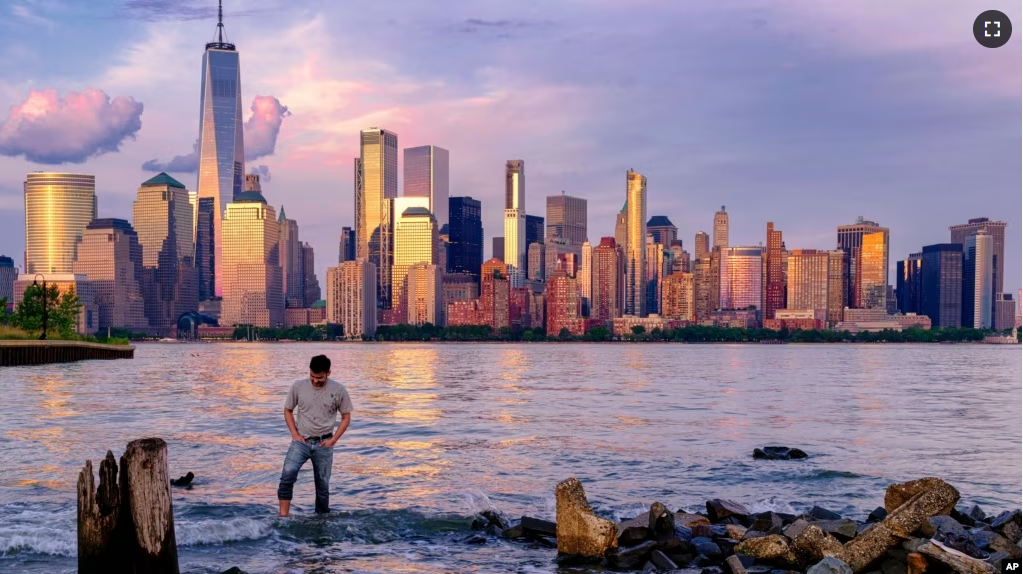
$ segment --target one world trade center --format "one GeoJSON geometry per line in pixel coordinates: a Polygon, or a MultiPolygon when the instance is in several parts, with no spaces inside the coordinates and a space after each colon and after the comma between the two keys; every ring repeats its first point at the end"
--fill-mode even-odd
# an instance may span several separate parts
{"type": "Polygon", "coordinates": [[[222,295],[222,220],[227,205],[243,191],[244,161],[242,106],[240,87],[240,60],[234,44],[225,42],[222,9],[218,7],[217,40],[206,44],[202,62],[201,97],[197,202],[196,262],[198,267],[200,300],[222,295]]]}

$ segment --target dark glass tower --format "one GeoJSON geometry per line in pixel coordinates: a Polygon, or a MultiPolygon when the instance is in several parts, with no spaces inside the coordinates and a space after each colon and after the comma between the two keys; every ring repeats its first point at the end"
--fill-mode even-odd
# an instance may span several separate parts
{"type": "Polygon", "coordinates": [[[450,197],[449,202],[449,238],[450,242],[448,264],[448,272],[455,273],[470,273],[479,283],[481,266],[483,259],[483,232],[481,218],[481,202],[470,197],[450,197]]]}
{"type": "Polygon", "coordinates": [[[963,251],[962,244],[937,244],[924,247],[922,254],[921,309],[923,314],[929,316],[934,327],[960,327],[962,319],[963,251]]]}
{"type": "Polygon", "coordinates": [[[922,253],[913,253],[905,260],[897,261],[897,268],[896,296],[899,311],[903,313],[911,313],[922,314],[921,300],[922,278],[922,253]]]}
{"type": "Polygon", "coordinates": [[[217,213],[214,197],[198,198],[195,256],[199,287],[199,301],[207,301],[215,298],[215,272],[217,255],[215,247],[214,234],[214,223],[217,213]]]}
{"type": "Polygon", "coordinates": [[[526,215],[526,249],[528,254],[528,249],[531,244],[544,242],[545,234],[545,221],[544,217],[531,215],[526,215]]]}

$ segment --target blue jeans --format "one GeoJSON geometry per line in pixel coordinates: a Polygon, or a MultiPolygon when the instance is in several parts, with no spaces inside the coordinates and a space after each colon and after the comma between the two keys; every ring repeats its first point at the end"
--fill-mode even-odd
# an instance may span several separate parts
{"type": "Polygon", "coordinates": [[[278,492],[278,500],[293,500],[293,487],[296,481],[300,469],[308,459],[312,459],[315,490],[315,513],[329,513],[329,484],[332,468],[333,448],[321,446],[321,441],[313,440],[302,442],[292,440],[284,462],[278,492]]]}

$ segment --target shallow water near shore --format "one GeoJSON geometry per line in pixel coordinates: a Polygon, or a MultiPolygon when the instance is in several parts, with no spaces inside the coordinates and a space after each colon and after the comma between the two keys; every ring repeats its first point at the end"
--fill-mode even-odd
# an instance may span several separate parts
{"type": "Polygon", "coordinates": [[[1019,346],[969,345],[753,345],[569,344],[549,345],[239,343],[235,344],[139,344],[135,359],[0,369],[0,388],[6,408],[0,420],[0,572],[73,572],[76,566],[75,491],[77,476],[87,458],[97,462],[109,449],[119,456],[129,440],[156,435],[168,441],[171,476],[196,473],[192,489],[173,489],[177,543],[183,572],[218,573],[234,565],[250,573],[319,572],[554,572],[555,549],[491,538],[483,545],[465,544],[473,514],[493,506],[514,519],[524,514],[554,519],[553,485],[570,475],[579,477],[597,511],[614,518],[632,517],[658,499],[671,508],[700,509],[707,498],[732,498],[758,510],[802,511],[815,503],[860,520],[881,503],[887,483],[926,476],[941,476],[962,491],[964,503],[998,511],[1021,506],[1021,359],[1019,346]],[[334,360],[333,378],[347,385],[355,406],[352,427],[335,448],[330,516],[314,517],[311,468],[300,473],[292,518],[276,518],[276,486],[289,438],[281,413],[288,385],[307,374],[308,358],[321,352],[334,360]],[[758,461],[750,456],[755,447],[777,444],[800,447],[812,456],[803,461],[758,461]]]}

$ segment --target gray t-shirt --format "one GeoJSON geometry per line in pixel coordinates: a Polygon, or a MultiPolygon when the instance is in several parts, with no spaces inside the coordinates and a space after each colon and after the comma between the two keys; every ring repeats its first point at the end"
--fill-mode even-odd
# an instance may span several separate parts
{"type": "Polygon", "coordinates": [[[303,437],[320,436],[333,432],[338,413],[349,413],[354,409],[346,388],[341,384],[329,378],[323,387],[314,387],[309,378],[296,381],[292,386],[285,401],[285,409],[292,410],[298,431],[303,437]]]}

